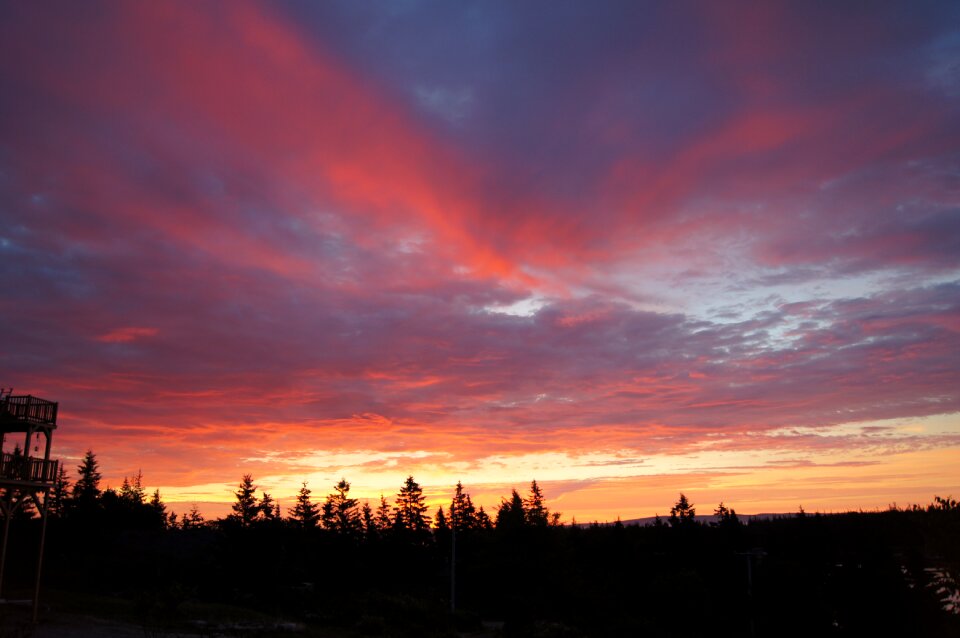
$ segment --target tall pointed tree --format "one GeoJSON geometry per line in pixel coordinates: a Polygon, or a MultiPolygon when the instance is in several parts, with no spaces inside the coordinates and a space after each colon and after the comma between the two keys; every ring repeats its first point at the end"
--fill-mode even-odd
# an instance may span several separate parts
{"type": "Polygon", "coordinates": [[[531,484],[529,495],[523,501],[525,519],[528,524],[535,527],[546,527],[549,521],[549,512],[544,503],[545,499],[542,490],[534,479],[531,484]]]}
{"type": "Polygon", "coordinates": [[[439,506],[435,517],[434,527],[437,533],[444,533],[450,531],[450,526],[448,522],[442,506],[439,506]]]}
{"type": "Polygon", "coordinates": [[[373,511],[368,501],[364,503],[361,508],[361,519],[362,529],[365,537],[372,538],[377,535],[377,530],[373,511]]]}
{"type": "Polygon", "coordinates": [[[454,495],[449,508],[449,523],[451,528],[455,531],[459,532],[477,527],[476,514],[476,510],[472,502],[470,495],[465,492],[463,488],[462,484],[459,480],[456,486],[454,495]]]}
{"type": "Polygon", "coordinates": [[[142,470],[138,470],[137,474],[130,478],[124,477],[119,494],[122,501],[130,504],[139,505],[145,503],[145,494],[142,482],[142,470]]]}
{"type": "Polygon", "coordinates": [[[195,504],[193,504],[189,512],[181,517],[181,529],[196,529],[204,526],[205,520],[195,504]]]}
{"type": "Polygon", "coordinates": [[[88,450],[85,455],[83,460],[77,469],[78,473],[78,478],[73,487],[73,495],[79,505],[86,506],[95,503],[101,494],[100,483],[102,476],[99,470],[99,464],[92,450],[88,450]]]}
{"type": "Polygon", "coordinates": [[[671,509],[669,521],[671,526],[692,525],[696,523],[695,517],[696,513],[694,506],[690,503],[685,495],[681,493],[678,500],[671,509]]]}
{"type": "Polygon", "coordinates": [[[68,506],[70,490],[70,483],[66,469],[63,465],[60,464],[57,476],[54,482],[50,495],[49,507],[48,511],[50,515],[57,517],[61,517],[65,515],[68,506]]]}
{"type": "Polygon", "coordinates": [[[476,513],[475,521],[476,529],[481,530],[488,530],[493,529],[494,525],[490,517],[485,511],[483,506],[481,505],[476,513]]]}
{"type": "Polygon", "coordinates": [[[150,500],[147,505],[154,514],[156,524],[161,528],[169,526],[169,516],[167,512],[166,507],[162,500],[159,488],[156,488],[150,500]]]}
{"type": "Polygon", "coordinates": [[[517,491],[513,488],[510,500],[504,499],[499,507],[496,518],[496,529],[512,530],[519,529],[525,526],[526,522],[526,515],[523,500],[517,491]]]}
{"type": "Polygon", "coordinates": [[[377,530],[381,534],[390,529],[393,525],[393,520],[391,514],[391,509],[385,497],[381,493],[380,497],[380,501],[374,516],[374,523],[377,530]]]}
{"type": "Polygon", "coordinates": [[[252,474],[244,474],[235,494],[236,501],[232,506],[232,513],[230,518],[240,523],[241,526],[246,527],[250,525],[257,517],[260,512],[258,501],[255,495],[257,486],[253,484],[252,474]]]}
{"type": "Polygon", "coordinates": [[[344,478],[335,485],[335,491],[328,495],[327,499],[322,508],[321,518],[325,528],[345,534],[357,534],[363,529],[357,500],[349,497],[350,485],[344,478]]]}
{"type": "Polygon", "coordinates": [[[303,528],[311,528],[316,527],[319,519],[319,513],[318,508],[311,500],[311,491],[307,487],[307,483],[303,481],[302,486],[298,493],[295,506],[289,512],[292,519],[297,525],[303,528]]]}
{"type": "Polygon", "coordinates": [[[261,498],[259,506],[260,514],[259,518],[268,521],[276,521],[280,520],[280,511],[279,504],[275,502],[271,495],[264,491],[261,498]]]}
{"type": "Polygon", "coordinates": [[[427,532],[430,527],[431,519],[427,512],[427,508],[421,487],[412,476],[408,476],[397,497],[394,510],[394,528],[416,532],[427,532]]]}

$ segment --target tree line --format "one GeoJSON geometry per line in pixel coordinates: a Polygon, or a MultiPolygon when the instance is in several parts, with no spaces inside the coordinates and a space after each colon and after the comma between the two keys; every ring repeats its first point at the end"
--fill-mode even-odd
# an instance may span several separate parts
{"type": "MultiPolygon", "coordinates": [[[[43,599],[101,596],[126,601],[144,620],[172,633],[187,631],[199,605],[215,604],[288,618],[349,635],[446,636],[477,630],[481,619],[503,620],[503,636],[709,635],[720,618],[730,633],[765,635],[825,635],[842,626],[848,635],[958,635],[958,620],[943,614],[931,593],[930,568],[960,575],[960,506],[953,498],[936,496],[931,505],[825,516],[802,511],[766,521],[743,517],[722,502],[705,517],[685,494],[680,494],[667,514],[647,525],[563,522],[559,512],[550,511],[541,485],[533,480],[523,494],[515,490],[489,511],[475,503],[462,482],[454,487],[449,502],[429,510],[420,484],[410,475],[394,495],[364,502],[353,495],[349,481],[342,479],[320,498],[304,483],[287,508],[246,474],[238,482],[229,514],[208,521],[194,508],[183,514],[172,513],[158,490],[147,490],[140,470],[116,488],[105,488],[96,455],[88,450],[72,481],[64,470],[50,492],[43,599]]],[[[13,520],[5,581],[14,592],[31,588],[40,524],[35,512],[13,520]]]]}
{"type": "Polygon", "coordinates": [[[305,481],[297,493],[292,507],[283,512],[281,506],[268,491],[259,491],[251,474],[244,474],[235,492],[230,514],[218,520],[207,521],[195,505],[186,513],[180,515],[168,509],[158,488],[148,496],[143,484],[142,470],[130,477],[125,476],[120,488],[101,488],[102,476],[98,459],[89,449],[78,466],[76,482],[71,483],[66,469],[62,466],[51,490],[48,505],[48,514],[53,517],[88,516],[96,512],[123,512],[167,529],[187,529],[210,525],[248,527],[283,524],[304,529],[321,529],[342,535],[372,537],[392,533],[415,537],[448,531],[463,532],[527,526],[540,527],[560,525],[561,513],[548,510],[542,488],[533,480],[526,496],[521,496],[514,488],[509,499],[503,499],[492,518],[482,505],[477,506],[461,482],[457,481],[451,501],[445,510],[441,504],[431,516],[420,484],[412,476],[408,476],[391,504],[383,494],[375,505],[350,496],[351,484],[342,478],[322,502],[315,502],[312,491],[305,481]]]}
{"type": "MultiPolygon", "coordinates": [[[[295,498],[294,505],[285,511],[269,492],[263,491],[257,496],[258,488],[251,474],[244,474],[235,492],[230,515],[208,522],[195,505],[187,512],[180,515],[168,509],[158,488],[147,496],[141,471],[130,477],[124,476],[121,487],[101,489],[102,474],[95,453],[89,449],[76,469],[77,479],[72,485],[63,465],[49,495],[48,514],[54,517],[64,517],[74,513],[90,514],[98,510],[131,516],[167,529],[189,529],[209,525],[221,525],[245,527],[282,524],[305,529],[321,529],[343,535],[371,538],[388,534],[399,534],[415,538],[435,533],[480,531],[498,529],[538,528],[562,525],[562,514],[547,508],[545,494],[536,480],[532,480],[526,496],[512,488],[510,497],[502,499],[492,517],[482,505],[476,506],[460,480],[456,484],[452,498],[446,510],[441,504],[431,516],[420,484],[411,475],[403,482],[392,504],[381,494],[375,506],[350,496],[351,484],[345,479],[339,480],[322,502],[315,502],[312,491],[304,481],[295,498]]],[[[657,515],[652,525],[678,527],[702,524],[697,520],[695,507],[682,492],[671,508],[666,522],[657,515]]],[[[728,527],[742,524],[735,510],[721,502],[714,511],[712,525],[728,527]]],[[[936,497],[936,508],[942,502],[948,505],[955,502],[936,497]]]]}

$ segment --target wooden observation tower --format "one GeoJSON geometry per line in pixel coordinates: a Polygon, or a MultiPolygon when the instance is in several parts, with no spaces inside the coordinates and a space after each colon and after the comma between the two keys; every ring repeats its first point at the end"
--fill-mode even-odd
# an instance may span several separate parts
{"type": "Polygon", "coordinates": [[[50,458],[53,432],[56,428],[58,403],[27,395],[15,396],[11,390],[0,389],[0,483],[0,514],[3,518],[3,535],[0,547],[0,598],[3,594],[2,590],[10,523],[17,513],[30,504],[36,507],[42,520],[33,601],[33,620],[37,621],[40,576],[45,538],[49,493],[57,478],[59,462],[50,458]],[[9,453],[6,449],[8,437],[16,446],[9,453]]]}

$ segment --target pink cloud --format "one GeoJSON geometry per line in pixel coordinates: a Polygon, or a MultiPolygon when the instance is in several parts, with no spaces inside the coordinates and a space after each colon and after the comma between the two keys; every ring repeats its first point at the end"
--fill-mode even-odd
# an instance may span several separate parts
{"type": "Polygon", "coordinates": [[[157,335],[158,331],[156,328],[146,327],[120,327],[112,330],[97,337],[96,340],[106,343],[125,343],[157,335]]]}

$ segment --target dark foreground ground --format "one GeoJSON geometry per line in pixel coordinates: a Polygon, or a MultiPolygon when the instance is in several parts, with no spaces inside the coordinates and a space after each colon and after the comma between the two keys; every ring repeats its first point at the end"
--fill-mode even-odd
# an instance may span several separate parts
{"type": "MultiPolygon", "coordinates": [[[[452,540],[449,533],[366,537],[295,528],[281,522],[245,527],[218,525],[187,529],[158,529],[99,519],[51,520],[45,561],[40,624],[29,623],[29,608],[0,604],[0,636],[31,636],[53,638],[152,636],[316,636],[339,638],[366,636],[529,636],[540,637],[611,636],[960,636],[960,598],[954,578],[960,571],[960,512],[956,508],[787,517],[746,524],[503,528],[458,533],[456,563],[457,613],[449,613],[452,540]]],[[[12,531],[4,595],[11,599],[30,597],[37,521],[19,521],[12,531]]]]}

